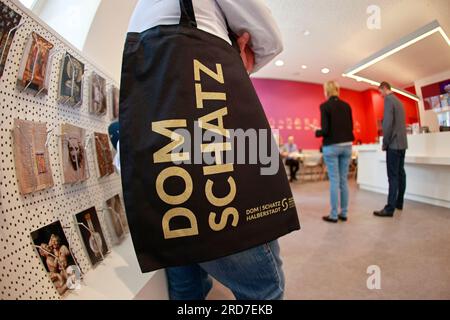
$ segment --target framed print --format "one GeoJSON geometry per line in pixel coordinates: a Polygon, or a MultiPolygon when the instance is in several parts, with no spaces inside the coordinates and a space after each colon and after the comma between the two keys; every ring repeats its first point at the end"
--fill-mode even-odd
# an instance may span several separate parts
{"type": "Polygon", "coordinates": [[[95,132],[94,134],[95,144],[94,142],[95,147],[96,159],[97,163],[98,175],[101,178],[112,174],[115,172],[113,162],[112,154],[109,141],[109,135],[95,132]]]}
{"type": "Polygon", "coordinates": [[[83,63],[78,60],[70,54],[66,52],[61,61],[61,65],[59,82],[58,97],[58,101],[63,104],[66,104],[72,106],[79,106],[82,104],[83,90],[83,81],[84,71],[85,67],[83,63]]]}
{"type": "Polygon", "coordinates": [[[47,128],[46,123],[41,123],[23,120],[15,118],[12,132],[13,140],[13,149],[16,173],[19,191],[23,195],[49,188],[54,185],[48,149],[46,145],[47,135],[47,128]]]}
{"type": "Polygon", "coordinates": [[[89,106],[89,112],[95,115],[102,116],[106,114],[107,110],[106,84],[106,80],[95,72],[93,72],[90,78],[90,83],[89,106]]]}
{"type": "Polygon", "coordinates": [[[72,184],[84,181],[89,178],[85,146],[85,129],[80,128],[66,123],[61,125],[61,156],[63,180],[63,184],[72,184]]]}
{"type": "Polygon", "coordinates": [[[106,207],[108,214],[110,224],[114,232],[112,232],[114,237],[116,241],[116,244],[121,242],[123,238],[128,231],[128,224],[126,214],[119,195],[115,195],[115,196],[111,198],[106,201],[106,207]]]}
{"type": "Polygon", "coordinates": [[[62,296],[70,290],[76,287],[72,285],[76,282],[74,271],[79,269],[71,252],[69,243],[66,237],[60,221],[59,220],[55,222],[36,230],[31,233],[32,242],[41,261],[57,292],[62,296]]]}
{"type": "Polygon", "coordinates": [[[86,210],[75,215],[75,217],[80,233],[82,241],[83,242],[91,262],[93,266],[97,265],[101,261],[102,261],[108,252],[108,248],[105,239],[97,214],[95,207],[93,207],[86,210]]]}
{"type": "Polygon", "coordinates": [[[111,89],[109,92],[109,97],[111,109],[110,111],[111,115],[111,120],[117,120],[119,117],[119,104],[120,92],[118,88],[114,86],[113,85],[111,89]]]}
{"type": "Polygon", "coordinates": [[[22,17],[17,13],[5,4],[0,1],[0,78],[3,76],[4,69],[13,40],[13,39],[22,17]]]}
{"type": "Polygon", "coordinates": [[[18,87],[21,89],[27,89],[39,92],[47,93],[50,73],[50,68],[51,64],[49,60],[54,45],[35,32],[32,32],[29,37],[27,44],[26,44],[22,60],[19,70],[18,83],[18,87]]]}

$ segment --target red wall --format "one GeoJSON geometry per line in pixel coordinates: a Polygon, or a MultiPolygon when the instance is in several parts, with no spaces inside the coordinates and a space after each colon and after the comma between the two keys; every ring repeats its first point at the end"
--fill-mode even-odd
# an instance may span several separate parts
{"type": "MultiPolygon", "coordinates": [[[[292,81],[264,79],[251,79],[261,101],[272,128],[279,130],[284,143],[290,135],[295,137],[296,143],[300,149],[318,149],[321,145],[321,139],[315,138],[314,132],[306,126],[309,122],[320,126],[320,104],[325,101],[322,85],[292,81]]],[[[349,103],[352,108],[355,127],[354,131],[356,141],[361,140],[362,143],[372,143],[376,141],[377,133],[377,120],[383,119],[383,97],[375,90],[369,90],[361,92],[345,89],[341,89],[341,99],[349,103]]],[[[398,96],[405,105],[408,123],[418,122],[418,111],[416,102],[403,96],[398,96]]]]}
{"type": "MultiPolygon", "coordinates": [[[[374,113],[374,118],[368,118],[368,120],[375,123],[375,127],[383,118],[384,108],[384,100],[382,96],[376,90],[371,89],[362,93],[368,96],[371,101],[373,107],[374,113]]],[[[395,94],[400,100],[403,104],[405,109],[406,123],[411,124],[419,122],[419,115],[417,102],[401,95],[395,94]]],[[[415,92],[416,91],[407,90],[411,92],[415,92]]],[[[375,135],[377,131],[375,128],[375,135]]]]}

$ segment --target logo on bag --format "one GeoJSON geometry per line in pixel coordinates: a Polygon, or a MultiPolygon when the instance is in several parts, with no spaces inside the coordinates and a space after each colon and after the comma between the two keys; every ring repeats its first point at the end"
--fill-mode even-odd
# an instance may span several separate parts
{"type": "Polygon", "coordinates": [[[285,198],[280,201],[276,201],[271,203],[267,203],[259,206],[248,209],[246,211],[247,218],[245,219],[248,221],[264,218],[272,215],[279,214],[285,212],[289,209],[295,207],[295,202],[293,198],[285,198]]]}
{"type": "MultiPolygon", "coordinates": [[[[226,140],[230,138],[230,132],[224,126],[224,119],[228,113],[228,108],[224,107],[215,111],[209,112],[209,104],[220,101],[226,106],[227,96],[225,92],[208,92],[204,86],[205,78],[209,77],[224,88],[225,82],[221,63],[216,65],[216,71],[211,70],[198,60],[193,61],[194,70],[196,105],[197,110],[205,110],[205,115],[198,119],[198,125],[200,129],[220,137],[223,141],[214,140],[214,142],[202,143],[200,147],[201,153],[212,156],[212,161],[203,167],[203,175],[208,178],[203,190],[208,201],[212,206],[223,209],[221,213],[210,212],[208,222],[210,229],[217,232],[223,230],[229,225],[236,227],[239,222],[239,213],[232,205],[237,193],[236,181],[233,177],[234,165],[224,162],[223,153],[232,149],[231,142],[226,140]],[[219,197],[214,192],[215,179],[218,175],[228,183],[229,191],[227,195],[219,197]]],[[[171,163],[175,165],[163,170],[156,179],[156,190],[159,197],[165,203],[176,207],[166,212],[161,221],[165,239],[169,239],[195,236],[199,234],[198,223],[195,213],[183,206],[190,198],[193,192],[194,183],[188,171],[174,164],[176,162],[192,160],[190,152],[179,152],[175,150],[184,144],[185,138],[182,134],[176,133],[174,129],[187,128],[187,119],[174,119],[152,123],[152,131],[171,139],[171,142],[156,152],[153,157],[154,163],[171,163]],[[178,194],[168,194],[165,189],[166,181],[175,177],[182,178],[184,186],[183,191],[178,194]],[[175,217],[183,217],[189,221],[189,228],[171,228],[170,223],[175,217]]]]}

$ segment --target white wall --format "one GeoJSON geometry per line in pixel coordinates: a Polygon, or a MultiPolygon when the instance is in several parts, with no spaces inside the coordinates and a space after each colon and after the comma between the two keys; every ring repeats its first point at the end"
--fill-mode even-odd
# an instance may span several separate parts
{"type": "Polygon", "coordinates": [[[91,24],[101,0],[39,0],[33,8],[33,12],[37,15],[51,27],[76,47],[81,50],[82,49],[89,31],[91,24]]]}
{"type": "Polygon", "coordinates": [[[138,0],[102,0],[96,14],[87,37],[82,51],[103,70],[113,77],[115,81],[120,82],[121,69],[123,49],[126,35],[130,18],[138,0]]]}
{"type": "Polygon", "coordinates": [[[446,80],[450,78],[450,69],[441,73],[422,79],[415,81],[415,87],[417,95],[422,99],[419,102],[419,110],[420,114],[421,126],[428,126],[432,132],[439,132],[439,125],[436,113],[432,110],[425,110],[424,105],[421,88],[427,85],[435,83],[446,80]]]}

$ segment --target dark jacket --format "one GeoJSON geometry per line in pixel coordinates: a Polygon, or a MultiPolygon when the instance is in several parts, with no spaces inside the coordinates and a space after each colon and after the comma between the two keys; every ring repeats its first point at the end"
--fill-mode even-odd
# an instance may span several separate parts
{"type": "Polygon", "coordinates": [[[385,97],[384,102],[383,134],[383,147],[386,151],[386,149],[406,150],[408,147],[406,128],[405,111],[403,105],[397,97],[393,94],[390,94],[385,97]]]}
{"type": "Polygon", "coordinates": [[[354,142],[353,127],[353,120],[351,107],[345,102],[334,96],[329,98],[329,100],[320,106],[321,116],[321,130],[316,130],[316,137],[323,137],[323,145],[325,146],[335,144],[350,142],[354,142]]]}

